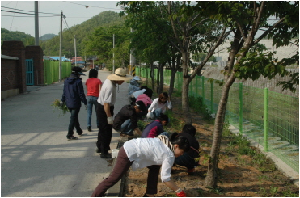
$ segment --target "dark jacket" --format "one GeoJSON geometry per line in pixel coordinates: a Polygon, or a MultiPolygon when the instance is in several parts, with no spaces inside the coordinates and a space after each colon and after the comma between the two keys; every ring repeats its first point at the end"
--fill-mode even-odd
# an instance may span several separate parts
{"type": "Polygon", "coordinates": [[[188,153],[190,157],[194,158],[198,158],[199,156],[199,143],[196,139],[196,138],[187,133],[179,133],[178,136],[182,136],[187,138],[191,148],[188,150],[187,155],[188,153]],[[198,151],[195,151],[196,150],[198,151]]]}
{"type": "Polygon", "coordinates": [[[160,134],[164,132],[163,130],[163,126],[161,122],[158,120],[156,120],[152,122],[146,126],[142,133],[142,137],[152,137],[152,138],[156,137],[160,134]]]}
{"type": "Polygon", "coordinates": [[[137,128],[137,125],[138,117],[136,112],[134,106],[130,105],[126,105],[121,108],[121,109],[117,114],[114,119],[113,123],[113,127],[115,130],[119,130],[121,126],[126,120],[130,119],[131,121],[132,127],[133,129],[137,128]]]}
{"type": "Polygon", "coordinates": [[[78,75],[72,74],[71,73],[70,77],[65,80],[64,84],[64,88],[61,101],[65,103],[68,108],[80,108],[81,106],[81,102],[85,104],[86,106],[87,102],[83,88],[81,78],[78,77],[78,75]]]}

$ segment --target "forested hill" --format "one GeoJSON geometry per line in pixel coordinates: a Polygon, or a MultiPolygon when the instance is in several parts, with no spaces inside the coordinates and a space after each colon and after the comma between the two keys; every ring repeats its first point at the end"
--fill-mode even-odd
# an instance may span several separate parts
{"type": "MultiPolygon", "coordinates": [[[[77,56],[85,56],[82,52],[84,46],[84,42],[92,33],[97,28],[101,26],[119,26],[124,24],[124,19],[120,17],[117,12],[109,11],[102,12],[88,20],[78,25],[68,28],[63,28],[62,41],[62,56],[70,57],[74,57],[74,34],[76,38],[77,56]]],[[[59,47],[60,45],[59,40],[59,36],[56,36],[51,39],[40,43],[41,46],[44,51],[45,56],[59,56],[59,47]]]]}
{"type": "Polygon", "coordinates": [[[1,28],[1,45],[3,41],[12,40],[21,40],[23,42],[24,46],[31,45],[35,43],[35,38],[30,35],[23,32],[13,32],[8,30],[4,28],[1,28]]]}

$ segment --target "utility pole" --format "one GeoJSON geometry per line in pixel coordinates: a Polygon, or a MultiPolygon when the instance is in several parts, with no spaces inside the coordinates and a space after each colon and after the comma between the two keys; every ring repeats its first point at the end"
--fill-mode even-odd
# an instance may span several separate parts
{"type": "Polygon", "coordinates": [[[35,45],[37,45],[38,47],[39,43],[39,22],[38,17],[39,19],[38,12],[38,1],[35,1],[35,45]]]}
{"type": "Polygon", "coordinates": [[[115,38],[115,34],[113,34],[113,68],[112,72],[114,75],[115,71],[115,67],[114,56],[114,52],[115,38]]]}
{"type": "Polygon", "coordinates": [[[76,39],[74,34],[74,46],[75,60],[75,66],[77,66],[77,57],[76,44],[76,39]]]}
{"type": "Polygon", "coordinates": [[[61,82],[61,55],[62,41],[62,23],[63,13],[61,10],[61,16],[60,31],[60,43],[59,58],[59,82],[61,82]]]}
{"type": "MultiPolygon", "coordinates": [[[[130,49],[130,65],[129,63],[130,73],[131,75],[135,76],[135,70],[136,60],[134,55],[133,54],[133,50],[135,49],[130,49]]],[[[132,34],[133,30],[131,27],[131,32],[132,34]]]]}

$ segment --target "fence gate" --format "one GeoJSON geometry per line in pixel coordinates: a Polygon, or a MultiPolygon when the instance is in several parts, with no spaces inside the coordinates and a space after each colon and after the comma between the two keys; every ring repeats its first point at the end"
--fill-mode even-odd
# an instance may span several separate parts
{"type": "Polygon", "coordinates": [[[33,59],[26,59],[26,85],[34,85],[34,76],[33,63],[33,59]]]}

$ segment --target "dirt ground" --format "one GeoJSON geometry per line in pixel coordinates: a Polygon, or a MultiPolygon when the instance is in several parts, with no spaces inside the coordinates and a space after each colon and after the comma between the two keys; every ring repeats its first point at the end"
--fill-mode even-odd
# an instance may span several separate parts
{"type": "MultiPolygon", "coordinates": [[[[269,196],[274,197],[299,197],[299,188],[289,179],[276,169],[271,171],[262,171],[261,168],[250,163],[253,159],[247,155],[241,155],[234,151],[239,149],[232,149],[229,153],[226,148],[229,144],[229,140],[224,137],[222,143],[219,159],[219,169],[218,188],[214,189],[205,188],[204,184],[207,167],[208,157],[212,143],[212,138],[213,124],[209,124],[208,121],[204,121],[198,114],[192,112],[193,120],[193,125],[196,127],[197,131],[196,137],[199,142],[201,156],[199,160],[200,165],[196,167],[193,175],[188,175],[187,168],[179,166],[172,166],[172,178],[178,186],[185,189],[187,196],[192,197],[246,197],[265,197],[269,196]]],[[[130,170],[126,179],[125,196],[128,197],[141,197],[145,194],[148,169],[146,168],[135,171],[130,170]]],[[[174,192],[162,183],[159,176],[158,193],[156,196],[161,197],[172,197],[176,196],[174,192]]],[[[172,111],[174,116],[179,120],[182,115],[180,108],[181,104],[181,99],[172,97],[172,111]]],[[[176,133],[181,131],[172,131],[176,133]]]]}

